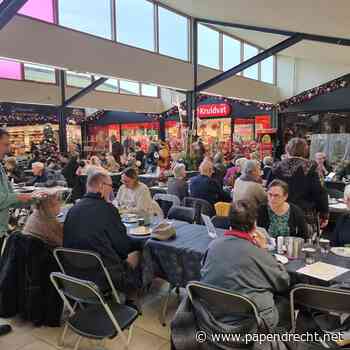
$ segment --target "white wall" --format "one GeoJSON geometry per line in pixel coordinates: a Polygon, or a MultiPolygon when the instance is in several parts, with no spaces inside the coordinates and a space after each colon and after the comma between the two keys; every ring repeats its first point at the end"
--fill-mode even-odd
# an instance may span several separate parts
{"type": "Polygon", "coordinates": [[[321,62],[321,60],[317,60],[313,61],[299,58],[295,58],[279,55],[277,61],[277,84],[279,91],[280,100],[282,100],[298,94],[304,91],[323,84],[346,74],[350,74],[350,63],[347,65],[321,62]]]}
{"type": "MultiPolygon", "coordinates": [[[[99,75],[152,83],[162,86],[191,91],[193,83],[193,69],[190,63],[114,42],[69,29],[38,21],[27,17],[16,15],[8,25],[0,31],[0,45],[1,49],[0,56],[57,67],[73,70],[79,72],[95,73],[99,75]]],[[[275,103],[278,99],[278,89],[273,85],[237,76],[223,82],[208,90],[208,92],[230,97],[237,97],[275,103]]],[[[199,82],[207,80],[221,72],[210,68],[200,67],[198,72],[199,82]]]]}

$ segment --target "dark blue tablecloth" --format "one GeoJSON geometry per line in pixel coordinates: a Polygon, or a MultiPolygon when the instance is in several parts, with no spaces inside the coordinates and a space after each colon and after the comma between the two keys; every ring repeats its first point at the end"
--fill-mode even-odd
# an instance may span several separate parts
{"type": "MultiPolygon", "coordinates": [[[[200,279],[200,272],[202,259],[212,239],[208,236],[207,231],[205,226],[188,224],[181,222],[174,222],[176,228],[177,234],[175,239],[168,241],[158,241],[151,239],[146,242],[144,252],[147,264],[152,266],[152,274],[156,277],[160,277],[166,280],[174,286],[178,286],[185,287],[189,281],[200,279]]],[[[292,283],[310,283],[320,285],[329,285],[346,281],[350,281],[350,272],[346,273],[331,281],[327,282],[320,280],[311,278],[296,272],[299,268],[305,266],[304,259],[290,261],[286,266],[286,270],[291,274],[292,283]]],[[[319,260],[331,264],[350,269],[350,258],[345,258],[333,255],[331,252],[328,256],[321,256],[319,260]]],[[[219,236],[223,235],[224,230],[216,229],[219,236]]]]}

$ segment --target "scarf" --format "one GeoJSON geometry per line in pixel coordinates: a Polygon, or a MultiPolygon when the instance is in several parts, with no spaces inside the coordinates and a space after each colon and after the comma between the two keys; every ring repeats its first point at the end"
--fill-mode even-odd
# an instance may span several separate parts
{"type": "Polygon", "coordinates": [[[255,238],[253,237],[247,232],[236,230],[227,230],[224,232],[224,236],[227,237],[235,237],[246,240],[257,246],[257,242],[255,238]]]}

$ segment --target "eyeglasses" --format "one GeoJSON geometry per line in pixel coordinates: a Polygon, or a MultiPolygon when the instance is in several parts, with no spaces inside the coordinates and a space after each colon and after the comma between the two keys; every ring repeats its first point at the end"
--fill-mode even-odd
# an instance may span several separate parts
{"type": "Polygon", "coordinates": [[[113,188],[113,184],[105,183],[103,183],[103,185],[110,186],[112,188],[113,188]]]}

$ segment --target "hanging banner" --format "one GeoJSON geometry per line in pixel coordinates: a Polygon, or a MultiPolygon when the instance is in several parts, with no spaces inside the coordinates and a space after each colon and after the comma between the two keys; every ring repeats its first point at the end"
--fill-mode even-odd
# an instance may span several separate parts
{"type": "Polygon", "coordinates": [[[214,117],[225,117],[230,116],[230,115],[232,111],[231,105],[226,103],[220,103],[216,104],[203,104],[197,107],[197,115],[199,118],[214,117]]]}

